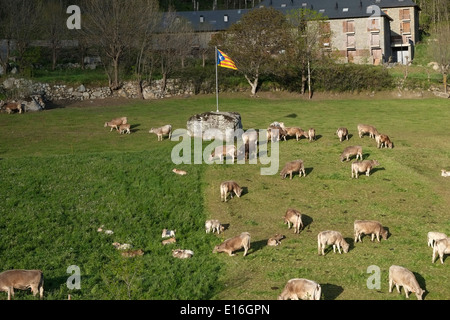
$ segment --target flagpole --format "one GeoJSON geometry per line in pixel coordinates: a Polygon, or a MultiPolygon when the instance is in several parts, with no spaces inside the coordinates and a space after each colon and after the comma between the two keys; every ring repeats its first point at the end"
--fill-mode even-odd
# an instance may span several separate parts
{"type": "Polygon", "coordinates": [[[215,46],[215,57],[216,79],[216,112],[219,112],[218,92],[218,55],[217,46],[215,46]]]}

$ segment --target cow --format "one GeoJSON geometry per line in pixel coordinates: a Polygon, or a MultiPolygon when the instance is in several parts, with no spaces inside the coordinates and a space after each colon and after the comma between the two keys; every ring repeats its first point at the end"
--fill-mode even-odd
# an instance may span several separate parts
{"type": "Polygon", "coordinates": [[[175,237],[175,234],[176,230],[172,230],[164,229],[162,231],[162,238],[171,237],[175,237]]]}
{"type": "Polygon", "coordinates": [[[317,238],[318,240],[318,254],[321,255],[325,255],[324,250],[326,245],[332,245],[333,247],[333,253],[337,252],[335,251],[336,247],[337,247],[339,254],[342,254],[340,247],[341,248],[342,246],[344,253],[347,253],[349,249],[349,245],[345,240],[340,232],[331,230],[326,230],[328,231],[323,231],[319,233],[317,238]]]}
{"type": "Polygon", "coordinates": [[[442,265],[444,262],[443,258],[445,254],[450,254],[450,238],[444,238],[446,239],[441,239],[436,241],[434,245],[433,250],[432,263],[436,262],[435,261],[436,255],[436,252],[439,256],[442,265]]]}
{"type": "Polygon", "coordinates": [[[310,142],[315,141],[316,139],[316,132],[314,128],[310,128],[308,131],[308,137],[310,142]]]}
{"type": "Polygon", "coordinates": [[[191,258],[194,254],[195,253],[191,250],[183,249],[176,249],[172,250],[172,256],[176,258],[183,259],[191,258]]]}
{"type": "Polygon", "coordinates": [[[180,170],[175,168],[171,171],[178,175],[182,175],[182,176],[187,174],[187,172],[183,170],[180,170]]]}
{"type": "Polygon", "coordinates": [[[267,244],[269,246],[277,246],[281,244],[281,240],[285,238],[285,236],[281,234],[275,234],[274,236],[268,239],[267,244]]]}
{"type": "Polygon", "coordinates": [[[228,194],[229,192],[232,199],[233,197],[233,192],[239,199],[241,195],[243,190],[235,181],[229,181],[225,181],[220,184],[220,187],[221,201],[227,202],[228,194]]]}
{"type": "Polygon", "coordinates": [[[161,241],[162,245],[173,244],[171,243],[176,243],[176,238],[173,237],[162,241],[162,243],[161,241]]]}
{"type": "Polygon", "coordinates": [[[441,176],[445,177],[449,177],[450,175],[450,171],[444,170],[446,169],[441,169],[441,176]]]}
{"type": "Polygon", "coordinates": [[[122,251],[121,254],[123,257],[132,258],[138,256],[142,256],[144,255],[144,251],[141,249],[137,249],[139,250],[132,250],[122,251]]]}
{"type": "Polygon", "coordinates": [[[213,253],[222,252],[228,253],[229,256],[234,256],[235,254],[233,252],[238,250],[242,248],[244,248],[244,252],[243,256],[246,256],[249,248],[250,248],[250,244],[251,238],[250,234],[248,232],[244,232],[239,235],[232,238],[230,238],[226,240],[220,244],[214,247],[213,252],[213,253]]]}
{"type": "Polygon", "coordinates": [[[288,229],[291,229],[291,222],[294,228],[294,233],[299,233],[302,228],[303,228],[303,224],[301,214],[298,210],[292,208],[288,208],[286,212],[284,217],[283,217],[285,225],[286,224],[288,224],[288,229]]]}
{"type": "Polygon", "coordinates": [[[344,127],[341,127],[337,129],[336,133],[341,143],[344,139],[349,140],[348,133],[348,129],[344,127]]]}
{"type": "Polygon", "coordinates": [[[427,242],[428,246],[433,247],[436,241],[439,240],[447,238],[447,235],[444,233],[431,231],[427,233],[427,242]]]}
{"type": "Polygon", "coordinates": [[[282,139],[286,140],[287,131],[284,128],[276,126],[270,126],[267,128],[267,132],[266,135],[267,141],[277,142],[281,140],[282,139]]]}
{"type": "Polygon", "coordinates": [[[355,243],[359,241],[362,242],[361,238],[361,234],[365,234],[367,235],[371,234],[371,241],[374,241],[375,235],[377,240],[379,243],[380,241],[380,236],[385,240],[386,240],[388,235],[388,231],[384,228],[380,222],[371,220],[355,220],[354,223],[355,243]]]}
{"type": "Polygon", "coordinates": [[[303,160],[298,159],[300,160],[296,160],[289,162],[287,162],[284,167],[280,173],[280,177],[281,175],[284,180],[288,174],[290,175],[290,179],[292,179],[292,176],[294,172],[298,172],[300,178],[302,175],[306,177],[306,175],[303,160]]]}
{"type": "Polygon", "coordinates": [[[377,144],[377,148],[381,148],[383,147],[391,149],[393,148],[393,144],[389,137],[390,136],[388,136],[384,134],[379,134],[375,136],[375,139],[377,144]]]}
{"type": "Polygon", "coordinates": [[[168,135],[168,138],[171,139],[172,131],[172,127],[170,124],[157,128],[151,128],[149,131],[149,133],[153,133],[157,135],[158,139],[158,141],[162,141],[163,139],[163,135],[168,135]]]}
{"type": "Polygon", "coordinates": [[[406,298],[409,298],[409,292],[414,292],[418,300],[422,300],[423,294],[425,292],[419,285],[414,275],[411,271],[404,267],[396,265],[392,265],[389,269],[389,290],[390,294],[395,283],[398,293],[400,293],[400,286],[403,286],[405,292],[406,298]]]}
{"type": "Polygon", "coordinates": [[[356,159],[357,161],[359,157],[360,160],[363,160],[362,146],[347,146],[343,151],[340,157],[340,161],[343,162],[344,160],[349,161],[350,157],[355,156],[356,154],[356,159]]]}
{"type": "Polygon", "coordinates": [[[219,220],[215,219],[210,219],[212,220],[207,220],[205,223],[205,227],[206,233],[210,233],[212,231],[213,234],[216,230],[218,235],[221,232],[223,232],[225,228],[224,227],[222,224],[220,224],[219,220]]]}
{"type": "Polygon", "coordinates": [[[44,291],[44,278],[42,270],[28,270],[18,269],[16,270],[8,270],[0,273],[0,291],[7,292],[8,294],[8,300],[11,300],[11,297],[14,297],[14,289],[25,290],[31,287],[32,296],[36,296],[39,291],[40,299],[44,298],[43,297],[44,291]]]}
{"type": "Polygon", "coordinates": [[[13,113],[17,111],[20,115],[23,111],[23,108],[21,102],[12,102],[5,104],[3,108],[4,108],[7,113],[9,114],[13,113]]]}
{"type": "Polygon", "coordinates": [[[235,146],[233,145],[220,145],[222,146],[217,146],[212,152],[209,157],[209,161],[210,163],[213,159],[218,157],[221,163],[223,159],[229,156],[232,158],[232,162],[234,163],[235,158],[237,155],[237,150],[235,146]]]}
{"type": "Polygon", "coordinates": [[[128,124],[121,124],[118,129],[120,134],[130,134],[131,132],[131,125],[127,123],[128,124]]]}
{"type": "Polygon", "coordinates": [[[379,162],[376,160],[363,160],[361,161],[356,161],[352,163],[351,168],[352,174],[352,178],[358,178],[359,173],[361,172],[361,173],[365,172],[368,177],[373,167],[379,165],[379,162]]]}
{"type": "Polygon", "coordinates": [[[278,296],[278,300],[300,300],[298,299],[307,300],[320,300],[321,294],[321,288],[320,284],[319,284],[314,281],[306,279],[300,278],[295,278],[289,280],[285,286],[283,292],[278,296]]]}
{"type": "Polygon", "coordinates": [[[306,132],[302,129],[298,127],[286,127],[286,135],[289,136],[295,136],[297,141],[299,141],[299,140],[302,136],[306,138],[309,138],[308,133],[306,132]]]}
{"type": "Polygon", "coordinates": [[[374,138],[379,134],[377,130],[374,126],[361,124],[358,124],[357,128],[358,132],[360,138],[362,138],[364,134],[368,133],[370,137],[370,138],[374,138]]]}
{"type": "Polygon", "coordinates": [[[105,121],[104,127],[110,127],[110,133],[113,129],[117,129],[115,130],[119,131],[119,126],[123,124],[127,124],[128,120],[127,121],[127,117],[119,117],[121,118],[117,118],[110,120],[112,121],[106,122],[105,121]]]}

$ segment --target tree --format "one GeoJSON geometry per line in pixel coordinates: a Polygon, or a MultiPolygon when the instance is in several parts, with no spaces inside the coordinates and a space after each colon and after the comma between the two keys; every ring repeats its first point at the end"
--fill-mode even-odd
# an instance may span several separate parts
{"type": "Polygon", "coordinates": [[[263,8],[253,9],[244,15],[239,23],[234,24],[227,30],[216,37],[210,44],[219,46],[235,62],[238,69],[244,76],[250,85],[252,96],[255,96],[258,88],[261,75],[271,74],[273,69],[281,58],[289,43],[289,25],[284,14],[273,8],[267,8],[263,8]]]}
{"type": "Polygon", "coordinates": [[[429,48],[432,58],[437,62],[439,66],[439,70],[443,77],[444,92],[447,93],[447,80],[448,74],[450,70],[450,21],[445,23],[441,23],[432,28],[433,30],[431,37],[432,42],[430,43],[429,48]]]}
{"type": "Polygon", "coordinates": [[[312,64],[322,59],[323,55],[323,42],[330,42],[331,34],[330,28],[328,23],[321,13],[308,9],[302,9],[291,10],[287,16],[293,28],[291,43],[292,43],[287,53],[288,63],[291,65],[294,72],[298,73],[301,78],[302,85],[301,89],[302,95],[304,92],[305,84],[308,83],[308,88],[309,98],[312,99],[312,83],[311,79],[312,73],[312,64]]]}
{"type": "Polygon", "coordinates": [[[86,0],[84,5],[86,13],[84,20],[82,29],[86,34],[90,41],[91,45],[97,46],[103,61],[112,89],[116,89],[120,87],[119,71],[119,65],[121,60],[131,47],[140,47],[136,39],[141,39],[140,35],[147,32],[148,19],[148,15],[141,13],[146,12],[148,7],[155,8],[154,0],[86,0]]]}

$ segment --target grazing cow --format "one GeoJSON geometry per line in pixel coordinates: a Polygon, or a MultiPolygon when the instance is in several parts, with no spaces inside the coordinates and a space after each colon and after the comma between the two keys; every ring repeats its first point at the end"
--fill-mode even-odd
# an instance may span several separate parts
{"type": "Polygon", "coordinates": [[[10,114],[17,111],[20,115],[23,111],[23,110],[21,102],[12,102],[4,105],[4,108],[7,113],[10,114]]]}
{"type": "Polygon", "coordinates": [[[355,156],[356,154],[356,159],[357,161],[359,157],[360,160],[363,160],[362,146],[347,146],[343,151],[340,157],[341,162],[345,161],[343,160],[349,161],[350,157],[355,156]]]}
{"type": "Polygon", "coordinates": [[[177,242],[177,239],[173,238],[169,238],[171,239],[167,239],[162,241],[161,242],[164,247],[166,244],[169,244],[177,242]]]}
{"type": "Polygon", "coordinates": [[[425,292],[419,285],[413,273],[409,270],[403,267],[396,265],[392,265],[389,269],[389,290],[390,294],[395,283],[398,293],[400,293],[400,286],[403,286],[406,296],[406,298],[409,298],[409,292],[414,292],[418,300],[422,300],[423,293],[425,292]]]}
{"type": "Polygon", "coordinates": [[[284,130],[286,130],[286,135],[289,136],[295,136],[297,141],[303,136],[306,138],[309,138],[308,133],[306,132],[302,129],[298,127],[288,127],[284,130]]]}
{"type": "Polygon", "coordinates": [[[172,256],[176,258],[184,259],[191,258],[194,254],[195,253],[191,250],[181,249],[176,249],[172,250],[172,256]]]}
{"type": "Polygon", "coordinates": [[[289,280],[285,286],[283,292],[278,296],[278,300],[297,300],[301,299],[304,300],[320,300],[321,294],[321,286],[314,281],[306,279],[300,278],[295,278],[289,280]]]}
{"type": "Polygon", "coordinates": [[[290,179],[292,179],[292,176],[294,172],[298,172],[300,177],[302,176],[302,172],[305,177],[306,177],[306,175],[303,160],[298,159],[300,160],[296,160],[289,162],[287,162],[284,167],[280,173],[280,177],[281,175],[284,180],[288,174],[290,175],[290,179]]]}
{"type": "Polygon", "coordinates": [[[308,133],[309,141],[311,142],[316,140],[316,132],[314,128],[310,128],[308,131],[308,133]]]}
{"type": "Polygon", "coordinates": [[[278,142],[282,137],[286,142],[286,138],[287,132],[284,128],[277,126],[270,126],[267,128],[267,132],[266,135],[267,141],[278,142]]]}
{"type": "Polygon", "coordinates": [[[257,144],[258,146],[258,131],[251,129],[243,133],[242,136],[243,145],[241,146],[237,152],[238,157],[244,153],[245,159],[250,158],[250,154],[252,157],[256,156],[258,149],[257,144]]]}
{"type": "Polygon", "coordinates": [[[106,122],[105,121],[104,127],[109,127],[111,128],[110,133],[113,129],[117,129],[115,130],[119,131],[119,126],[123,124],[127,124],[127,117],[119,117],[121,118],[117,118],[110,120],[112,121],[106,122]]]}
{"type": "Polygon", "coordinates": [[[220,187],[221,201],[227,202],[228,194],[229,192],[232,199],[233,197],[233,192],[239,199],[241,195],[243,190],[235,181],[229,181],[225,181],[220,184],[220,187]]]}
{"type": "Polygon", "coordinates": [[[441,169],[441,176],[445,177],[449,177],[450,175],[450,171],[444,170],[446,169],[441,169]]]}
{"type": "Polygon", "coordinates": [[[137,249],[139,250],[132,250],[122,251],[121,254],[124,257],[130,258],[138,256],[143,256],[144,252],[142,249],[137,249]]]}
{"type": "Polygon", "coordinates": [[[288,224],[288,229],[291,229],[291,222],[294,228],[294,233],[299,233],[302,228],[303,228],[303,224],[301,214],[298,210],[292,208],[288,208],[286,212],[284,217],[283,217],[285,225],[286,224],[288,224]]]}
{"type": "Polygon", "coordinates": [[[440,260],[442,264],[444,263],[443,258],[445,254],[450,254],[450,238],[444,238],[446,239],[441,239],[436,241],[433,248],[433,254],[432,261],[434,264],[436,257],[436,253],[438,253],[440,260]]]}
{"type": "Polygon", "coordinates": [[[244,252],[243,256],[246,256],[249,248],[250,248],[250,243],[251,237],[249,233],[248,232],[244,232],[237,236],[233,237],[226,240],[219,245],[215,246],[213,250],[213,253],[222,252],[228,253],[229,256],[234,256],[235,254],[233,252],[242,248],[244,248],[244,252]]]}
{"type": "Polygon", "coordinates": [[[376,160],[364,160],[362,161],[357,161],[353,162],[351,166],[352,174],[352,178],[358,178],[358,175],[361,171],[361,173],[365,172],[368,177],[373,167],[379,165],[379,162],[376,160]]]}
{"type": "Polygon", "coordinates": [[[219,220],[214,219],[212,220],[207,220],[205,223],[205,225],[206,233],[210,233],[212,230],[212,232],[213,234],[216,230],[218,235],[219,234],[225,230],[224,226],[220,224],[219,220]]]}
{"type": "Polygon", "coordinates": [[[267,244],[269,246],[277,246],[281,244],[281,240],[285,238],[285,236],[281,234],[275,234],[274,236],[268,239],[267,244]]]}
{"type": "Polygon", "coordinates": [[[126,123],[128,124],[121,124],[119,127],[119,133],[122,134],[130,134],[131,132],[131,128],[130,124],[126,123]]]}
{"type": "Polygon", "coordinates": [[[344,127],[341,127],[337,129],[336,133],[341,143],[344,139],[349,140],[348,133],[348,129],[344,127]]]}
{"type": "Polygon", "coordinates": [[[175,234],[176,230],[172,230],[164,229],[162,231],[162,238],[171,237],[175,237],[175,234]]]}
{"type": "Polygon", "coordinates": [[[375,139],[377,144],[377,148],[381,148],[383,147],[392,149],[393,148],[393,144],[389,137],[390,136],[388,136],[384,134],[379,134],[375,136],[375,139]]]}
{"type": "Polygon", "coordinates": [[[340,232],[336,231],[328,230],[327,231],[323,231],[318,234],[318,251],[319,255],[325,255],[324,250],[326,245],[332,245],[333,247],[333,251],[335,254],[336,250],[335,252],[336,246],[340,255],[342,253],[340,249],[342,246],[344,253],[347,253],[349,249],[349,245],[345,240],[340,232]]]}
{"type": "Polygon", "coordinates": [[[371,241],[374,241],[375,235],[377,240],[379,243],[380,241],[380,235],[385,240],[386,240],[388,235],[388,231],[384,228],[380,222],[371,220],[355,220],[354,223],[355,243],[359,241],[362,242],[361,238],[361,234],[365,234],[367,235],[371,234],[371,241]]]}
{"type": "Polygon", "coordinates": [[[233,145],[223,145],[221,146],[217,146],[212,152],[209,157],[209,161],[211,162],[214,158],[218,157],[221,163],[223,161],[224,157],[230,156],[232,159],[233,164],[235,159],[237,155],[237,150],[235,146],[233,145]]]}
{"type": "Polygon", "coordinates": [[[10,270],[0,273],[0,291],[7,292],[8,294],[8,300],[11,300],[11,296],[14,297],[14,289],[25,290],[31,287],[32,296],[36,296],[39,291],[40,299],[44,298],[43,297],[44,291],[44,279],[43,274],[41,270],[25,270],[20,269],[16,270],[10,270]]]}
{"type": "Polygon", "coordinates": [[[188,173],[186,172],[187,171],[181,170],[175,168],[171,171],[175,173],[176,174],[181,175],[185,175],[188,173]]]}
{"type": "Polygon", "coordinates": [[[154,133],[157,135],[158,139],[158,141],[162,141],[163,139],[163,135],[168,135],[168,138],[171,139],[172,131],[172,127],[170,124],[157,128],[151,128],[149,131],[149,133],[154,133]]]}
{"type": "Polygon", "coordinates": [[[447,236],[445,233],[438,232],[434,232],[432,231],[427,233],[427,242],[428,246],[434,247],[435,242],[438,240],[444,239],[448,237],[447,236]]]}
{"type": "Polygon", "coordinates": [[[361,139],[363,135],[367,133],[369,134],[370,138],[375,138],[375,136],[379,134],[377,130],[374,126],[361,124],[360,125],[359,123],[357,127],[359,136],[361,139]]]}

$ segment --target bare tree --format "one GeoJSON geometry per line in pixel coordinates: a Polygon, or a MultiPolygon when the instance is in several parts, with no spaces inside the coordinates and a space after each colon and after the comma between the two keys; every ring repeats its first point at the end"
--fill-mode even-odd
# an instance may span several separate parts
{"type": "Polygon", "coordinates": [[[83,30],[89,39],[91,44],[97,46],[102,57],[108,61],[103,61],[108,76],[110,80],[110,85],[112,89],[118,89],[120,86],[119,67],[121,60],[128,50],[133,47],[139,47],[138,41],[141,34],[147,32],[143,28],[146,24],[147,15],[141,14],[149,6],[154,7],[155,0],[86,0],[84,5],[86,13],[84,17],[83,30]]]}
{"type": "Polygon", "coordinates": [[[444,92],[447,93],[447,80],[448,74],[450,70],[450,21],[445,23],[440,23],[434,27],[429,48],[432,58],[437,62],[439,66],[439,70],[443,77],[444,92]]]}

